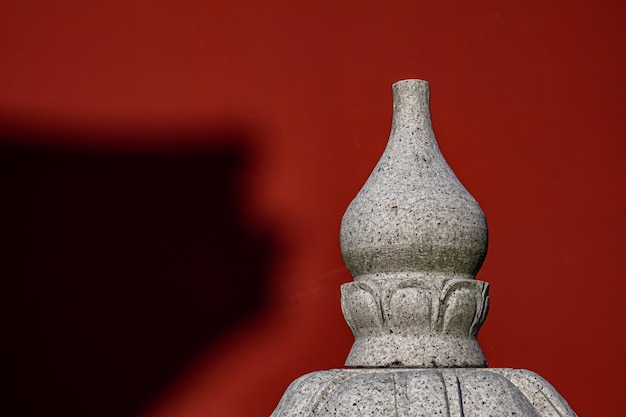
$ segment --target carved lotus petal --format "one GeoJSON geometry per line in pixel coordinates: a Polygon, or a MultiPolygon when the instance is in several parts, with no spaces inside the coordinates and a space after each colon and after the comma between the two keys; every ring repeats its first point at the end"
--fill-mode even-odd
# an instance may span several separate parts
{"type": "Polygon", "coordinates": [[[391,331],[398,333],[409,331],[412,333],[420,333],[430,331],[431,309],[432,301],[430,292],[428,290],[419,288],[401,288],[394,293],[390,302],[390,315],[389,326],[391,331]]]}
{"type": "Polygon", "coordinates": [[[476,299],[473,292],[467,288],[456,289],[449,293],[444,304],[443,329],[444,333],[467,336],[470,336],[470,330],[476,314],[476,299]]]}
{"type": "Polygon", "coordinates": [[[375,299],[369,292],[361,288],[352,289],[348,288],[344,293],[342,300],[342,309],[347,321],[355,335],[365,335],[380,331],[382,324],[381,312],[375,299]]]}

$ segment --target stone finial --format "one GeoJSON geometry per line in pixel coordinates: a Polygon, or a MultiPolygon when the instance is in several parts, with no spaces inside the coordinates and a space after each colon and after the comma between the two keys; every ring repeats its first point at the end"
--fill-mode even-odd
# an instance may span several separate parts
{"type": "Polygon", "coordinates": [[[432,127],[429,103],[429,83],[421,80],[404,80],[393,84],[393,117],[391,134],[385,151],[365,184],[344,214],[341,227],[341,250],[348,268],[356,280],[405,278],[409,276],[420,278],[428,277],[473,279],[483,262],[487,249],[487,227],[484,215],[478,204],[462,185],[446,162],[439,149],[432,127]]]}
{"type": "Polygon", "coordinates": [[[394,115],[391,137],[382,157],[362,189],[350,205],[343,218],[341,230],[341,247],[345,262],[356,281],[342,285],[342,307],[345,317],[356,338],[346,363],[348,368],[314,372],[300,377],[290,385],[271,417],[336,417],[387,416],[391,417],[446,416],[486,417],[491,416],[554,417],[577,417],[567,403],[547,381],[527,370],[485,368],[485,359],[475,338],[488,310],[488,284],[474,278],[485,257],[487,245],[487,229],[484,215],[476,202],[462,186],[441,155],[431,127],[428,83],[420,80],[405,80],[394,84],[394,115]]]}
{"type": "Polygon", "coordinates": [[[341,224],[341,249],[346,264],[356,282],[342,286],[342,306],[345,317],[355,336],[355,343],[346,362],[347,366],[374,367],[484,367],[487,363],[475,338],[488,309],[487,283],[473,280],[485,257],[487,249],[487,227],[484,215],[478,204],[464,188],[446,162],[439,149],[432,127],[429,104],[429,83],[419,80],[404,80],[393,84],[394,109],[391,134],[385,151],[365,184],[346,211],[341,224]]]}

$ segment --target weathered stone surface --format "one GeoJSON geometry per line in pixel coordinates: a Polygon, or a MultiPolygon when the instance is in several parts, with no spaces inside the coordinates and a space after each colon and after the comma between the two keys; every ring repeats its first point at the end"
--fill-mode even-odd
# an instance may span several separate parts
{"type": "Polygon", "coordinates": [[[542,378],[530,371],[507,369],[349,369],[322,371],[302,376],[292,383],[271,417],[331,417],[341,416],[402,417],[433,416],[464,417],[498,417],[513,416],[538,417],[542,416],[575,417],[574,413],[562,397],[542,378]]]}
{"type": "Polygon", "coordinates": [[[389,143],[375,169],[344,215],[341,228],[341,247],[344,260],[356,281],[342,285],[341,307],[356,340],[345,363],[349,368],[317,372],[303,376],[291,384],[271,417],[410,417],[425,416],[470,417],[577,417],[564,400],[544,379],[529,371],[508,369],[487,369],[485,359],[476,338],[489,307],[488,284],[474,279],[487,253],[487,228],[484,216],[477,203],[463,187],[441,155],[431,127],[428,83],[420,80],[405,80],[394,84],[394,119],[389,143]]]}
{"type": "Polygon", "coordinates": [[[440,151],[432,128],[429,104],[429,84],[420,80],[402,80],[393,85],[394,108],[391,134],[385,151],[368,179],[343,216],[340,238],[342,254],[349,270],[357,281],[366,277],[374,278],[384,274],[386,279],[394,278],[396,273],[412,273],[415,277],[427,273],[438,273],[446,277],[473,279],[484,259],[487,248],[487,227],[484,215],[478,204],[462,185],[448,165],[440,151]]]}
{"type": "Polygon", "coordinates": [[[488,305],[487,284],[473,280],[485,257],[487,248],[487,227],[484,215],[478,204],[462,185],[448,165],[440,151],[432,127],[429,104],[429,84],[420,80],[403,80],[393,85],[394,108],[391,134],[385,151],[363,187],[349,206],[342,220],[340,238],[343,257],[356,282],[344,285],[342,289],[342,308],[356,339],[346,362],[346,366],[447,367],[486,367],[486,360],[475,338],[486,314],[488,305]]]}
{"type": "Polygon", "coordinates": [[[420,278],[410,276],[402,278],[396,273],[393,279],[376,279],[364,278],[356,282],[345,284],[341,287],[342,296],[341,303],[345,319],[355,335],[355,342],[346,362],[347,366],[390,367],[475,367],[486,366],[485,358],[475,338],[487,314],[489,300],[487,283],[481,281],[425,275],[420,278]]]}

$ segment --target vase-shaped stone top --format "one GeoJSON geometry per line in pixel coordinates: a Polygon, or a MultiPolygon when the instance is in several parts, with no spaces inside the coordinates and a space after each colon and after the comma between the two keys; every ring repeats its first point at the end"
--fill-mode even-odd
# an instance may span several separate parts
{"type": "Polygon", "coordinates": [[[315,372],[300,377],[291,384],[271,417],[342,417],[385,416],[393,417],[454,416],[478,417],[497,416],[540,417],[577,417],[567,403],[550,384],[538,375],[526,370],[486,368],[486,361],[476,337],[487,313],[489,303],[488,284],[474,278],[485,256],[487,245],[487,226],[481,209],[457,179],[440,152],[432,130],[429,108],[429,87],[427,81],[405,80],[393,85],[394,101],[393,127],[387,148],[364,186],[347,209],[341,225],[341,247],[344,258],[355,280],[341,286],[341,306],[347,322],[354,334],[355,340],[346,362],[347,368],[315,372]]]}
{"type": "Polygon", "coordinates": [[[348,208],[343,218],[341,228],[341,250],[348,269],[357,281],[366,277],[391,278],[398,276],[419,276],[428,275],[472,279],[483,263],[487,248],[487,227],[484,215],[478,204],[462,185],[446,162],[438,146],[432,127],[429,102],[429,83],[421,80],[404,80],[393,84],[393,117],[391,134],[385,151],[365,184],[348,208]]]}
{"type": "Polygon", "coordinates": [[[432,128],[429,105],[429,83],[419,80],[404,80],[393,84],[393,120],[391,134],[385,151],[363,187],[347,209],[341,224],[341,249],[345,262],[356,281],[342,286],[342,308],[347,322],[355,335],[355,341],[345,365],[360,367],[486,367],[486,360],[476,340],[477,333],[484,320],[489,305],[488,284],[474,279],[483,261],[487,248],[487,228],[484,215],[478,204],[462,185],[446,162],[438,147],[432,128]]]}

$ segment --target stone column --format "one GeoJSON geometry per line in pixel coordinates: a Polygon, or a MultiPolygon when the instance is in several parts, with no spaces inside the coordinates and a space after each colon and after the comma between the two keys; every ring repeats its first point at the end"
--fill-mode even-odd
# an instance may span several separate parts
{"type": "Polygon", "coordinates": [[[294,381],[287,390],[271,417],[355,416],[465,416],[575,416],[574,412],[550,384],[534,373],[524,370],[486,368],[487,364],[476,337],[489,307],[488,284],[475,279],[487,252],[487,226],[484,215],[478,204],[462,185],[446,162],[440,151],[432,128],[429,103],[429,84],[421,80],[404,80],[393,84],[394,106],[392,128],[388,144],[376,167],[345,213],[341,225],[341,249],[345,262],[355,281],[341,286],[343,314],[356,339],[346,361],[347,368],[310,373],[294,381]]]}

